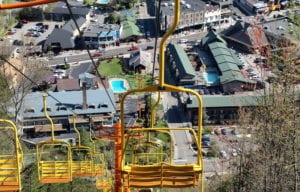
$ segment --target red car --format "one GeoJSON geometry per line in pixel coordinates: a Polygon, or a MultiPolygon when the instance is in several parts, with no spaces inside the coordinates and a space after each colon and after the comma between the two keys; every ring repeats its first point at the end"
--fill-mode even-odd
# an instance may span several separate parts
{"type": "Polygon", "coordinates": [[[28,23],[29,21],[25,19],[21,19],[20,22],[24,24],[28,23]]]}
{"type": "Polygon", "coordinates": [[[140,49],[136,46],[132,46],[129,50],[130,51],[134,51],[140,49]]]}
{"type": "Polygon", "coordinates": [[[16,33],[13,31],[9,31],[5,34],[8,35],[12,35],[16,33]]]}
{"type": "Polygon", "coordinates": [[[98,57],[102,56],[102,53],[98,52],[95,52],[93,55],[93,57],[98,57]]]}

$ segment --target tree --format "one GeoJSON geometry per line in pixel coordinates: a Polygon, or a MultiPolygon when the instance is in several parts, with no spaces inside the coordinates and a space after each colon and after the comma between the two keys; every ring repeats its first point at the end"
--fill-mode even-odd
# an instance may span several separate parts
{"type": "Polygon", "coordinates": [[[0,106],[0,117],[3,118],[7,118],[8,116],[8,109],[10,105],[10,99],[12,95],[11,91],[9,89],[9,81],[7,81],[11,78],[6,77],[8,76],[3,73],[0,73],[0,101],[1,99],[0,106]]]}
{"type": "Polygon", "coordinates": [[[118,16],[115,12],[112,12],[112,14],[111,12],[107,18],[107,23],[111,24],[115,24],[120,22],[120,18],[118,16]]]}

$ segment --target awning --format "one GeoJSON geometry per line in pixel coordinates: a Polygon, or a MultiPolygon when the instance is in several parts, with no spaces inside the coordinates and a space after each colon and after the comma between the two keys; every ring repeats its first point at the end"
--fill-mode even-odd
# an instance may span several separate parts
{"type": "MultiPolygon", "coordinates": [[[[49,124],[45,125],[36,125],[35,128],[35,132],[51,132],[51,125],[49,124]]],[[[62,124],[54,124],[54,131],[64,131],[63,127],[62,129],[62,124]]]]}

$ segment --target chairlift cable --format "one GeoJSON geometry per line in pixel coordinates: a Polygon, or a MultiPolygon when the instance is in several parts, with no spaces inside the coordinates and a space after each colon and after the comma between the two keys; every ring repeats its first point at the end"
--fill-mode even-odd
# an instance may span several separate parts
{"type": "Polygon", "coordinates": [[[104,84],[103,80],[100,73],[97,69],[97,66],[93,59],[88,46],[86,46],[86,44],[84,40],[82,31],[81,31],[77,22],[71,9],[71,7],[68,1],[66,0],[64,0],[65,2],[71,17],[71,18],[73,21],[79,34],[79,37],[81,42],[86,49],[89,57],[91,61],[93,66],[94,66],[96,73],[100,80],[102,85],[103,85],[105,91],[111,103],[111,104],[115,111],[117,111],[116,106],[114,104],[113,100],[108,92],[108,91],[105,85],[104,84]]]}

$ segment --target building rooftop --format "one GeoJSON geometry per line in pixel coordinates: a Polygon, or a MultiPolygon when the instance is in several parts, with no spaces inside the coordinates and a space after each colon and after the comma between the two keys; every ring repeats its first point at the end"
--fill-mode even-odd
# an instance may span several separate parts
{"type": "Polygon", "coordinates": [[[78,79],[58,79],[57,82],[57,91],[65,91],[76,90],[80,90],[79,81],[78,79]]]}
{"type": "Polygon", "coordinates": [[[99,37],[106,36],[110,36],[114,35],[111,33],[114,33],[115,34],[119,29],[120,28],[119,25],[115,24],[90,24],[84,31],[84,36],[95,37],[101,36],[99,37]]]}
{"type": "Polygon", "coordinates": [[[122,27],[121,38],[124,39],[125,39],[132,36],[143,36],[143,35],[140,31],[138,27],[131,21],[124,21],[121,23],[122,27]]]}
{"type": "MultiPolygon", "coordinates": [[[[181,12],[193,12],[198,11],[205,10],[206,4],[206,3],[202,1],[186,0],[182,0],[181,3],[181,12]]],[[[174,2],[172,1],[165,1],[162,3],[161,10],[162,15],[173,15],[174,9],[174,2]]]]}
{"type": "Polygon", "coordinates": [[[259,46],[265,46],[269,45],[269,43],[261,26],[259,26],[245,22],[239,21],[228,29],[221,33],[223,37],[232,40],[236,42],[255,49],[259,48],[259,46]]]}
{"type": "Polygon", "coordinates": [[[237,80],[238,81],[240,81],[250,83],[254,83],[254,82],[250,80],[245,78],[242,74],[238,66],[241,65],[239,60],[233,58],[237,56],[235,56],[230,49],[226,47],[223,43],[219,42],[213,42],[208,45],[209,48],[216,62],[218,67],[221,72],[220,81],[222,84],[237,80]]]}
{"type": "MultiPolygon", "coordinates": [[[[61,102],[61,104],[48,95],[47,100],[47,107],[49,108],[48,112],[50,116],[68,116],[73,114],[72,109],[77,115],[107,113],[116,112],[113,106],[115,104],[114,96],[112,90],[108,89],[107,92],[105,89],[97,89],[93,90],[87,90],[87,101],[88,109],[82,109],[83,97],[82,91],[55,92],[51,92],[52,96],[61,102]],[[109,98],[106,92],[111,96],[109,98]],[[112,100],[113,104],[111,103],[110,98],[112,100]]],[[[43,106],[43,97],[42,97],[44,93],[39,92],[35,92],[27,95],[24,99],[23,105],[21,111],[21,118],[25,119],[26,118],[35,118],[44,117],[43,106]]]]}
{"type": "MultiPolygon", "coordinates": [[[[202,95],[203,103],[203,107],[206,108],[226,107],[232,107],[251,106],[255,106],[259,105],[259,97],[255,96],[234,95],[227,96],[221,95],[202,95]]],[[[196,98],[194,96],[191,100],[192,102],[187,104],[187,108],[197,108],[198,106],[198,102],[196,98]]]]}
{"type": "Polygon", "coordinates": [[[183,48],[179,45],[170,43],[167,47],[169,49],[170,49],[171,54],[174,59],[175,63],[176,61],[176,65],[178,68],[180,77],[183,79],[186,75],[194,76],[195,78],[196,74],[194,68],[193,68],[191,63],[186,53],[183,48]]]}

